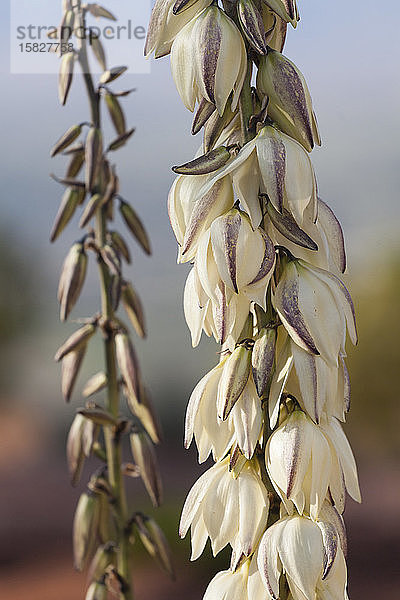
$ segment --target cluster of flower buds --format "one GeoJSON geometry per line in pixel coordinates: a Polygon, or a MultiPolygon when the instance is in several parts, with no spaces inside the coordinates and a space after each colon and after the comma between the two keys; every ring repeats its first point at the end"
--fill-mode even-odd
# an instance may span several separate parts
{"type": "Polygon", "coordinates": [[[212,455],[215,463],[194,485],[184,504],[180,528],[182,537],[191,529],[192,559],[199,557],[209,537],[214,555],[228,544],[232,550],[230,569],[217,574],[206,589],[205,600],[347,600],[346,541],[343,519],[346,492],[357,502],[360,498],[355,460],[341,425],[349,408],[350,385],[345,362],[346,335],[356,344],[357,340],[353,302],[340,277],[346,267],[343,232],[332,210],[318,197],[316,179],[309,152],[321,143],[309,90],[300,69],[282,53],[288,24],[295,28],[299,19],[295,0],[157,0],[152,14],[145,52],[159,57],[170,53],[173,78],[185,106],[194,113],[192,133],[204,132],[203,143],[193,160],[172,168],[177,175],[168,198],[169,217],[179,246],[178,263],[192,263],[184,291],[184,311],[194,347],[199,343],[203,331],[221,344],[220,363],[202,378],[191,395],[186,413],[185,447],[195,440],[200,463],[212,455]]]}
{"type": "Polygon", "coordinates": [[[101,460],[103,465],[91,476],[87,489],[80,497],[75,514],[73,534],[75,565],[79,571],[90,565],[86,600],[102,600],[112,595],[122,600],[131,600],[131,551],[136,538],[141,539],[146,550],[173,576],[173,570],[170,553],[164,536],[153,519],[140,513],[132,513],[126,498],[124,477],[141,478],[154,506],[158,506],[162,498],[162,487],[154,447],[160,440],[160,429],[147,391],[143,383],[139,365],[127,325],[116,314],[121,304],[131,324],[140,337],[146,337],[146,326],[141,301],[132,284],[123,277],[123,263],[131,261],[128,244],[119,232],[110,227],[116,207],[122,221],[145,252],[150,255],[151,249],[147,234],[133,207],[119,195],[119,180],[111,157],[112,153],[126,143],[134,130],[127,129],[125,117],[119,98],[129,95],[129,91],[114,92],[108,85],[123,74],[127,67],[107,68],[105,51],[98,36],[91,36],[87,21],[88,16],[116,20],[109,11],[97,4],[83,4],[66,0],[63,7],[64,15],[58,34],[61,41],[68,41],[72,49],[62,53],[58,94],[63,105],[67,100],[75,67],[79,63],[84,75],[91,111],[91,121],[73,125],[61,136],[52,149],[52,156],[63,154],[71,158],[64,178],[56,178],[66,189],[51,232],[51,241],[55,241],[79,210],[81,238],[73,244],[64,261],[59,286],[60,318],[63,322],[69,318],[83,290],[90,254],[99,266],[102,307],[93,317],[80,320],[80,325],[58,349],[55,358],[62,365],[62,393],[67,402],[71,398],[81,366],[90,342],[97,332],[101,332],[105,348],[105,368],[91,377],[84,387],[85,406],[77,410],[67,439],[67,457],[72,485],[78,485],[86,458],[94,456],[101,460]],[[100,110],[104,105],[117,135],[107,146],[103,137],[100,110]],[[104,71],[96,88],[89,66],[89,48],[104,71]],[[122,462],[122,439],[129,438],[131,455],[127,462],[122,462]],[[125,396],[130,415],[127,419],[121,412],[120,395],[125,396]],[[104,391],[106,396],[103,402],[92,397],[104,391]],[[88,31],[88,40],[83,38],[82,31],[88,31]]]}

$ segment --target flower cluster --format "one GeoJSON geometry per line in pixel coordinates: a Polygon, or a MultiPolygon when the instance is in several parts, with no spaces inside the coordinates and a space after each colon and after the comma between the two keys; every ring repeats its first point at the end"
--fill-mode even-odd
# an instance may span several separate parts
{"type": "Polygon", "coordinates": [[[346,267],[343,233],[335,214],[319,197],[310,151],[321,142],[310,95],[303,73],[282,53],[288,24],[296,27],[299,17],[295,0],[236,0],[222,3],[197,0],[157,0],[151,20],[146,51],[160,56],[170,53],[172,72],[179,93],[187,109],[195,111],[192,134],[204,130],[203,144],[194,159],[173,169],[177,176],[169,195],[169,216],[179,247],[178,262],[191,264],[184,292],[184,311],[194,347],[198,345],[203,331],[221,344],[220,363],[202,378],[191,395],[186,415],[185,447],[196,441],[200,463],[211,455],[216,463],[199,478],[187,497],[181,517],[180,533],[183,537],[191,529],[192,559],[199,557],[209,537],[214,555],[228,544],[232,550],[230,570],[218,573],[206,589],[205,600],[347,600],[346,541],[343,519],[346,492],[357,502],[360,498],[355,460],[341,425],[349,408],[349,378],[345,363],[347,334],[354,345],[357,341],[354,308],[349,292],[340,278],[346,267]]]}

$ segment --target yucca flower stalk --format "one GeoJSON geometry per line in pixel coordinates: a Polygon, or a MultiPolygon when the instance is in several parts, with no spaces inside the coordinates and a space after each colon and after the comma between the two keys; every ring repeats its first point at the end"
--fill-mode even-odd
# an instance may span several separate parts
{"type": "Polygon", "coordinates": [[[123,274],[123,263],[131,261],[129,247],[120,232],[110,226],[117,207],[128,230],[147,254],[151,252],[148,236],[136,212],[119,194],[120,184],[113,158],[115,151],[126,143],[135,130],[126,128],[126,119],[119,100],[131,91],[114,91],[109,85],[125,72],[125,66],[109,68],[106,62],[106,52],[97,36],[90,36],[89,16],[115,20],[112,13],[98,4],[83,4],[78,0],[63,3],[63,18],[58,32],[61,60],[59,80],[59,96],[62,104],[66,103],[76,68],[81,67],[91,114],[87,120],[73,126],[58,140],[52,150],[52,157],[61,153],[70,157],[66,175],[58,180],[66,189],[51,234],[51,241],[56,240],[75,214],[80,211],[80,239],[73,244],[64,261],[59,286],[60,320],[67,321],[79,298],[84,285],[90,255],[97,264],[99,273],[101,306],[91,317],[77,320],[81,324],[58,350],[55,357],[62,365],[62,391],[67,402],[71,399],[77,377],[88,347],[97,333],[104,346],[105,366],[88,380],[83,390],[83,397],[87,399],[85,406],[78,408],[68,436],[67,455],[72,485],[78,484],[85,459],[94,456],[100,460],[100,465],[93,474],[77,505],[73,528],[74,561],[78,571],[89,567],[87,600],[100,600],[111,596],[126,600],[134,599],[131,577],[132,549],[136,537],[140,538],[147,551],[173,576],[171,557],[165,537],[153,518],[132,510],[128,501],[124,481],[126,477],[141,478],[154,506],[158,506],[162,498],[162,487],[154,447],[160,440],[160,429],[144,384],[128,325],[116,314],[121,304],[136,333],[145,338],[146,328],[142,304],[136,291],[123,274]],[[109,142],[103,138],[102,109],[107,110],[117,136],[109,142]],[[103,71],[98,84],[91,75],[89,60],[95,58],[103,71]],[[123,439],[130,441],[131,457],[123,460],[123,439]],[[122,394],[130,414],[126,418],[121,400],[122,394]],[[93,397],[105,390],[104,402],[93,397]]]}
{"type": "Polygon", "coordinates": [[[189,447],[194,437],[201,463],[211,455],[216,464],[206,471],[189,492],[181,515],[180,534],[184,537],[191,528],[192,560],[201,554],[209,537],[214,555],[228,544],[232,550],[230,569],[216,575],[205,592],[204,600],[347,600],[346,536],[342,517],[346,493],[361,501],[353,453],[341,426],[349,407],[350,385],[345,363],[347,331],[352,342],[358,342],[352,299],[340,277],[347,267],[342,230],[333,212],[318,196],[316,178],[309,152],[321,142],[307,82],[297,66],[282,53],[288,24],[296,28],[299,17],[295,0],[232,0],[208,2],[177,0],[157,0],[153,11],[146,50],[159,56],[171,53],[172,75],[186,108],[195,112],[192,134],[204,131],[203,143],[194,159],[172,169],[178,176],[171,189],[168,204],[171,223],[179,245],[178,263],[192,263],[184,293],[184,311],[194,347],[198,344],[203,331],[221,344],[219,364],[203,377],[193,391],[186,413],[185,446],[189,447]]]}

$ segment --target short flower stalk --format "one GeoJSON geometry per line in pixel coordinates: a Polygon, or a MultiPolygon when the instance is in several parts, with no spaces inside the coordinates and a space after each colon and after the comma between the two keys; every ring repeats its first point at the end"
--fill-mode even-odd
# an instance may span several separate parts
{"type": "Polygon", "coordinates": [[[101,307],[92,317],[77,320],[81,324],[58,350],[55,358],[62,366],[62,390],[65,400],[70,401],[86,353],[96,334],[100,334],[104,345],[104,368],[91,377],[82,390],[87,403],[77,411],[68,435],[67,456],[72,485],[78,485],[86,458],[96,457],[100,462],[78,502],[73,525],[74,566],[80,571],[88,569],[88,585],[86,600],[105,600],[110,596],[124,600],[133,600],[132,569],[134,539],[141,539],[146,550],[173,576],[173,568],[169,548],[161,530],[153,519],[139,512],[133,512],[127,497],[125,479],[140,477],[155,507],[162,501],[162,487],[154,447],[160,440],[160,428],[144,384],[129,328],[117,312],[122,305],[129,320],[139,337],[146,337],[146,327],[142,304],[133,286],[123,275],[123,263],[131,260],[129,247],[120,232],[110,227],[116,208],[128,230],[147,254],[151,252],[148,236],[134,208],[119,195],[120,185],[112,154],[127,142],[135,130],[128,128],[119,99],[129,95],[130,91],[114,91],[110,84],[124,73],[126,67],[107,68],[106,53],[99,38],[92,35],[88,22],[92,17],[116,20],[111,12],[97,4],[65,0],[63,4],[63,20],[57,34],[60,40],[61,63],[59,81],[59,95],[62,105],[66,103],[76,67],[81,67],[90,109],[89,120],[73,126],[58,140],[52,150],[52,156],[62,154],[68,156],[70,160],[65,177],[58,180],[66,189],[52,229],[51,242],[56,240],[76,213],[80,211],[80,239],[73,244],[63,264],[58,293],[61,321],[69,319],[84,287],[90,255],[94,257],[99,272],[101,307]],[[105,107],[117,136],[107,144],[104,138],[102,112],[105,107]],[[96,59],[102,70],[99,83],[95,83],[89,62],[96,59]],[[129,441],[131,455],[124,460],[123,441],[129,441]],[[122,401],[124,395],[129,416],[125,416],[122,401]],[[104,402],[98,395],[105,391],[104,402]]]}
{"type": "Polygon", "coordinates": [[[237,0],[215,1],[155,0],[145,52],[159,57],[170,54],[172,74],[184,105],[194,113],[192,134],[203,132],[203,142],[194,158],[172,169],[178,175],[169,193],[168,213],[179,246],[178,262],[191,264],[184,292],[184,311],[194,348],[204,333],[221,345],[219,363],[198,382],[190,398],[185,421],[185,447],[195,442],[201,464],[211,455],[215,464],[202,475],[189,492],[181,515],[180,536],[191,532],[193,561],[201,554],[209,538],[214,555],[228,545],[232,552],[230,568],[214,576],[204,595],[204,600],[347,600],[346,537],[343,520],[346,496],[361,501],[354,456],[341,426],[349,409],[350,387],[345,361],[347,335],[354,345],[357,341],[354,306],[341,277],[347,267],[342,228],[330,207],[320,198],[310,153],[321,141],[309,89],[301,71],[283,52],[287,29],[297,27],[299,16],[295,0],[237,0]]]}

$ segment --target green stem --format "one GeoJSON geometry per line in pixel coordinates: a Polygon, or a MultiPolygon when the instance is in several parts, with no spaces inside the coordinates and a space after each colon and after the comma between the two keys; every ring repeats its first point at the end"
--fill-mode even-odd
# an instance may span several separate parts
{"type": "MultiPolygon", "coordinates": [[[[124,582],[124,588],[120,593],[120,600],[133,600],[129,560],[129,549],[128,538],[125,530],[128,516],[125,488],[121,471],[122,453],[120,435],[116,435],[114,427],[109,426],[103,426],[109,482],[113,492],[116,523],[117,544],[119,548],[118,559],[118,571],[124,582]]],[[[119,414],[119,389],[114,334],[108,326],[114,317],[114,312],[109,292],[110,276],[106,265],[99,256],[99,266],[101,297],[101,312],[105,327],[104,339],[106,372],[107,378],[107,409],[117,419],[119,414]]],[[[86,39],[77,39],[78,47],[78,57],[83,73],[86,89],[90,104],[92,123],[94,127],[101,128],[100,105],[100,97],[95,88],[88,61],[86,39]]],[[[106,208],[102,207],[96,214],[96,223],[95,236],[97,248],[101,248],[105,245],[107,228],[106,208]]],[[[85,17],[81,7],[81,2],[78,0],[75,6],[76,15],[80,26],[85,28],[85,17]]]]}

